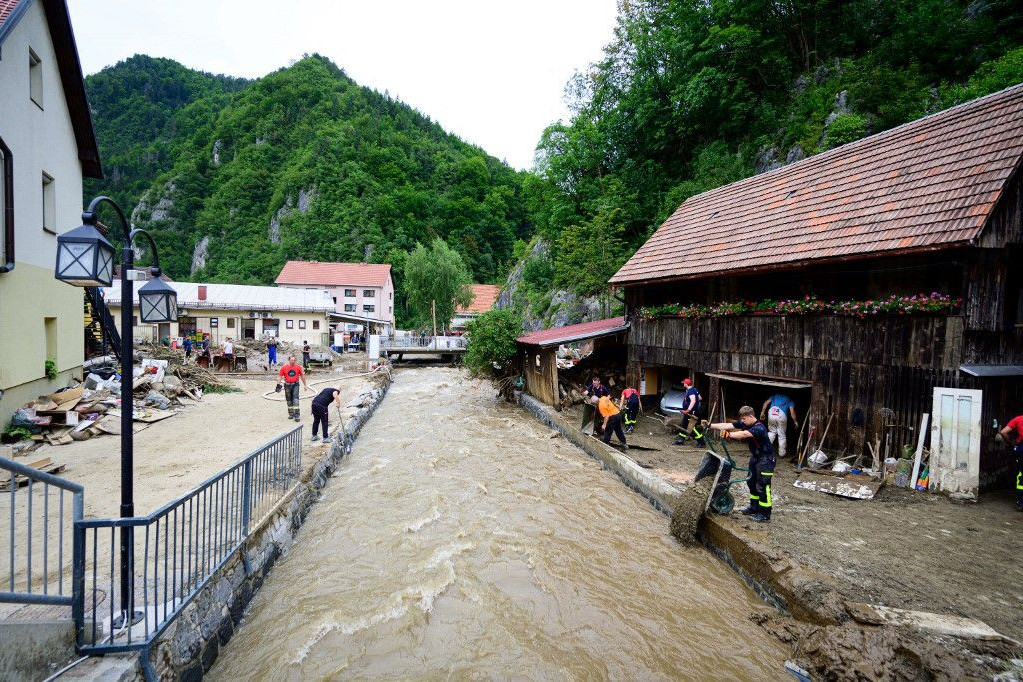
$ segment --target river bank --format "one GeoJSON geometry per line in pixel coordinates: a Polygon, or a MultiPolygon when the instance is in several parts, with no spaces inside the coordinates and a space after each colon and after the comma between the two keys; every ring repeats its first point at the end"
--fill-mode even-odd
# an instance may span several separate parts
{"type": "MultiPolygon", "coordinates": [[[[773,484],[774,515],[770,525],[753,524],[739,514],[707,517],[700,524],[700,539],[784,612],[753,612],[750,617],[793,648],[793,658],[818,679],[913,679],[919,673],[937,679],[988,679],[1007,670],[1019,674],[1010,660],[1020,658],[1023,633],[1019,573],[1011,559],[1023,548],[1023,516],[1013,509],[1009,494],[984,494],[978,504],[960,505],[943,496],[883,488],[873,501],[852,500],[793,487],[796,474],[788,462],[780,462],[773,484]],[[976,620],[994,628],[980,634],[976,620]]],[[[670,446],[671,437],[655,419],[642,417],[626,457],[681,492],[689,485],[703,454],[701,449],[670,446]]],[[[626,456],[587,436],[586,449],[601,458],[626,456]]],[[[578,413],[549,416],[559,429],[578,431],[578,413]]],[[[739,486],[740,505],[744,488],[739,486]]]]}

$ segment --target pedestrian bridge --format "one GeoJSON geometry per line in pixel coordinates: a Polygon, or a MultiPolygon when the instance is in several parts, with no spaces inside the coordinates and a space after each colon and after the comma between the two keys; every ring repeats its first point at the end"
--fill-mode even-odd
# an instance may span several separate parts
{"type": "Polygon", "coordinates": [[[467,338],[455,336],[380,336],[379,341],[381,354],[398,355],[399,361],[404,354],[432,354],[457,355],[465,352],[467,344],[467,338]]]}

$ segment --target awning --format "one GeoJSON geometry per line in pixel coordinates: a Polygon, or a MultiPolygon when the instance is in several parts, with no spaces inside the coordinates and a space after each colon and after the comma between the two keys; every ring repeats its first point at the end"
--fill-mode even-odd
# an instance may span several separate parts
{"type": "Polygon", "coordinates": [[[997,364],[984,365],[980,364],[972,365],[960,365],[959,370],[971,376],[989,378],[1006,377],[1023,376],[1023,365],[997,364]]]}
{"type": "Polygon", "coordinates": [[[718,372],[716,373],[707,373],[706,376],[736,382],[760,385],[765,385],[782,388],[797,389],[807,389],[812,387],[811,382],[759,375],[754,375],[726,372],[718,372]]]}

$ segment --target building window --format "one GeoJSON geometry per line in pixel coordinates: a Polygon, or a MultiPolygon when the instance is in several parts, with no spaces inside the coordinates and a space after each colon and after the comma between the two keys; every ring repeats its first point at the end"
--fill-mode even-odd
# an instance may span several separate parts
{"type": "Polygon", "coordinates": [[[375,306],[373,305],[363,305],[363,311],[369,313],[376,311],[375,310],[375,306]]]}
{"type": "Polygon", "coordinates": [[[389,300],[393,299],[393,292],[389,292],[389,300]]]}
{"type": "Polygon", "coordinates": [[[388,308],[388,314],[391,314],[393,311],[393,309],[390,305],[388,308]]]}
{"type": "Polygon", "coordinates": [[[320,321],[318,320],[313,320],[312,323],[312,329],[315,330],[319,330],[320,328],[320,321]]]}
{"type": "Polygon", "coordinates": [[[0,137],[0,273],[6,272],[14,265],[14,208],[13,185],[13,158],[9,149],[0,137]]]}
{"type": "Polygon", "coordinates": [[[56,205],[55,194],[55,183],[53,177],[43,171],[42,176],[42,226],[45,231],[56,234],[55,215],[55,209],[56,205]]]}
{"type": "Polygon", "coordinates": [[[227,319],[227,328],[232,329],[236,328],[235,327],[235,318],[231,317],[230,317],[228,318],[227,319]]]}
{"type": "Polygon", "coordinates": [[[345,289],[343,294],[347,297],[354,297],[358,294],[357,293],[355,289],[345,289]]]}
{"type": "Polygon", "coordinates": [[[306,320],[302,319],[298,321],[299,327],[299,329],[306,329],[306,320]]]}
{"type": "Polygon", "coordinates": [[[337,301],[337,297],[335,296],[336,297],[332,297],[333,302],[336,306],[337,301]]]}
{"type": "Polygon", "coordinates": [[[344,307],[344,311],[347,312],[355,312],[356,310],[356,305],[354,304],[345,304],[344,307]]]}
{"type": "Polygon", "coordinates": [[[293,329],[294,327],[294,321],[291,319],[287,319],[285,325],[287,329],[293,329]]]}
{"type": "Polygon", "coordinates": [[[43,107],[43,75],[42,71],[41,60],[35,52],[30,47],[29,52],[29,69],[30,97],[33,102],[42,109],[43,107]]]}
{"type": "Polygon", "coordinates": [[[363,297],[366,298],[374,298],[375,296],[375,290],[371,289],[364,289],[363,292],[363,297]]]}

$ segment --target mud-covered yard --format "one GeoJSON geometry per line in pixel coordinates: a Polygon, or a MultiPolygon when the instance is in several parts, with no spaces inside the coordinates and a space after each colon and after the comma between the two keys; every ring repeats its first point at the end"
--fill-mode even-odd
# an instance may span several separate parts
{"type": "MultiPolygon", "coordinates": [[[[1023,567],[1017,559],[1023,555],[1023,514],[1015,510],[1011,490],[980,493],[978,503],[960,504],[943,495],[916,492],[885,485],[872,500],[854,500],[794,487],[798,475],[792,463],[782,460],[777,466],[773,489],[774,515],[769,526],[749,522],[735,511],[724,520],[733,530],[746,535],[778,556],[790,558],[827,578],[846,600],[899,608],[962,616],[981,620],[1008,637],[1023,641],[1023,567]]],[[[642,414],[629,441],[628,457],[682,489],[689,484],[703,456],[703,449],[672,446],[673,436],[658,417],[642,414]]],[[[745,465],[746,450],[731,444],[732,454],[741,467],[745,465]]],[[[574,423],[582,423],[580,406],[562,413],[574,423]]],[[[739,485],[736,508],[742,508],[746,489],[739,485]]]]}

